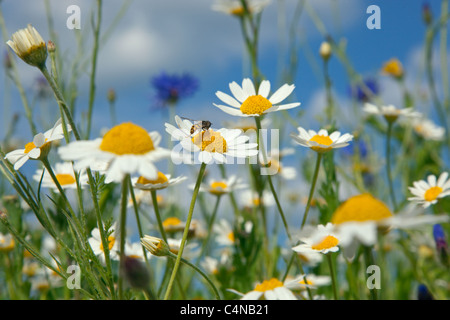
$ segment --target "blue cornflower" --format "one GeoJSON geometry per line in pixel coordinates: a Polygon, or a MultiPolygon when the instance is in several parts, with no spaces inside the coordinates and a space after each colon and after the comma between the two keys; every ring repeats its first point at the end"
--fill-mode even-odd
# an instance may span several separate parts
{"type": "Polygon", "coordinates": [[[188,73],[180,74],[182,75],[169,74],[163,72],[156,76],[151,79],[151,84],[156,92],[155,97],[155,101],[156,105],[160,107],[164,106],[168,104],[173,104],[177,102],[181,99],[187,98],[195,93],[199,86],[199,82],[197,78],[188,73]]]}
{"type": "Polygon", "coordinates": [[[362,81],[367,89],[365,90],[364,91],[361,85],[357,85],[350,87],[349,92],[350,92],[350,96],[361,102],[366,102],[370,100],[370,96],[379,94],[379,87],[378,83],[375,79],[371,78],[369,78],[362,81]]]}
{"type": "Polygon", "coordinates": [[[418,300],[434,300],[433,296],[432,295],[428,289],[424,284],[421,284],[418,286],[417,295],[418,300]]]}

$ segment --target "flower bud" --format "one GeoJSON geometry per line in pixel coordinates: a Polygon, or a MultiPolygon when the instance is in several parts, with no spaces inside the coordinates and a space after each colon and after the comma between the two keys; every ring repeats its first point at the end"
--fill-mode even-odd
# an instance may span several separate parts
{"type": "Polygon", "coordinates": [[[321,45],[319,51],[319,53],[323,60],[326,61],[330,58],[332,54],[332,50],[331,46],[329,42],[324,41],[321,45]]]}
{"type": "Polygon", "coordinates": [[[129,284],[132,288],[145,290],[148,289],[149,284],[150,280],[150,275],[144,263],[140,259],[128,256],[125,256],[124,267],[125,275],[127,279],[129,284]]]}
{"type": "Polygon", "coordinates": [[[434,300],[433,296],[431,294],[428,289],[424,284],[420,284],[418,288],[418,300],[434,300]]]}
{"type": "Polygon", "coordinates": [[[427,26],[431,24],[433,20],[433,18],[431,10],[429,3],[424,3],[422,9],[422,18],[424,22],[427,26]]]}
{"type": "Polygon", "coordinates": [[[141,241],[142,245],[152,254],[156,256],[165,256],[169,254],[170,253],[170,249],[167,243],[165,242],[161,239],[154,237],[146,235],[141,239],[141,241]]]}
{"type": "Polygon", "coordinates": [[[49,40],[47,46],[48,52],[52,53],[56,51],[56,46],[53,41],[49,40]]]}
{"type": "Polygon", "coordinates": [[[19,30],[12,35],[12,39],[7,41],[7,43],[11,48],[22,60],[31,65],[40,68],[44,67],[47,57],[48,53],[46,43],[36,29],[29,24],[26,28],[19,30]]]}

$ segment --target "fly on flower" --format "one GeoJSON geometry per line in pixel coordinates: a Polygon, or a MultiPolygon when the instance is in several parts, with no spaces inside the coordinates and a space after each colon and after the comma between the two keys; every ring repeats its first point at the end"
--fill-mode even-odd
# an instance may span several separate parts
{"type": "Polygon", "coordinates": [[[199,130],[204,131],[208,131],[210,128],[212,124],[210,121],[206,120],[193,120],[185,117],[181,117],[181,119],[186,120],[192,121],[193,123],[193,124],[190,130],[190,134],[192,135],[197,131],[199,130]]]}

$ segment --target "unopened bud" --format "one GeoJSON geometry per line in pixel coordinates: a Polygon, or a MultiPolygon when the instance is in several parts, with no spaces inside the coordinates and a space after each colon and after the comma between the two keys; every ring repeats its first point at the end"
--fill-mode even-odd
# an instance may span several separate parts
{"type": "Polygon", "coordinates": [[[114,103],[116,99],[116,93],[114,89],[109,89],[107,94],[107,98],[110,103],[114,103]]]}
{"type": "Polygon", "coordinates": [[[126,255],[125,259],[124,264],[125,275],[129,283],[132,288],[145,290],[148,289],[149,284],[150,280],[150,276],[148,271],[144,263],[138,258],[131,257],[126,255]]]}
{"type": "Polygon", "coordinates": [[[449,260],[448,259],[448,245],[445,234],[444,230],[440,224],[435,224],[433,227],[433,236],[435,241],[436,247],[437,252],[440,259],[444,264],[448,264],[449,260]]]}
{"type": "Polygon", "coordinates": [[[330,43],[326,41],[323,41],[319,49],[319,53],[323,60],[327,61],[331,56],[332,54],[332,49],[330,43]]]}
{"type": "Polygon", "coordinates": [[[431,10],[429,3],[424,3],[423,7],[422,8],[422,17],[425,24],[426,25],[428,26],[429,25],[432,23],[433,18],[431,10]]]}
{"type": "Polygon", "coordinates": [[[156,256],[164,256],[169,255],[170,251],[170,249],[167,243],[162,240],[162,239],[146,235],[141,239],[141,241],[142,245],[152,254],[156,256]]]}
{"type": "Polygon", "coordinates": [[[56,47],[54,43],[50,40],[49,40],[47,44],[47,48],[48,52],[52,53],[56,51],[56,47]]]}

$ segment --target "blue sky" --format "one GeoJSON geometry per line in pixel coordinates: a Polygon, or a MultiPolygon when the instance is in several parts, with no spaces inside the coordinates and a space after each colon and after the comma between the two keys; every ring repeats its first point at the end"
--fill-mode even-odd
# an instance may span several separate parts
{"type": "MultiPolygon", "coordinates": [[[[218,90],[229,93],[228,84],[233,81],[240,83],[245,75],[243,57],[245,53],[239,24],[236,18],[211,10],[212,0],[168,0],[160,1],[134,0],[106,43],[102,44],[99,55],[92,138],[97,138],[101,130],[111,126],[106,95],[111,87],[117,92],[116,112],[120,122],[132,121],[150,130],[157,130],[167,139],[163,123],[168,120],[165,112],[152,110],[150,79],[162,71],[173,73],[189,72],[200,80],[200,89],[193,97],[181,102],[177,107],[179,114],[185,117],[210,120],[214,127],[221,127],[224,121],[237,120],[212,106],[219,101],[215,94],[218,90]]],[[[393,57],[399,58],[407,72],[406,83],[411,92],[427,91],[422,82],[423,48],[425,29],[421,19],[423,0],[308,0],[336,41],[346,41],[347,53],[354,69],[363,76],[372,76],[378,78],[381,88],[381,97],[386,104],[401,105],[401,93],[391,79],[379,74],[383,63],[393,57]],[[381,30],[369,30],[366,26],[367,6],[377,4],[381,10],[381,30]]],[[[303,104],[299,107],[306,112],[297,122],[312,129],[319,129],[315,117],[320,114],[324,104],[324,87],[318,50],[323,38],[305,10],[295,27],[298,49],[298,69],[295,79],[296,90],[292,99],[303,104]]],[[[273,0],[263,13],[260,37],[260,68],[274,88],[280,85],[280,61],[285,61],[287,48],[291,39],[287,32],[297,0],[277,1],[273,0]]],[[[96,1],[86,0],[49,0],[54,24],[59,37],[58,49],[64,57],[64,69],[68,71],[77,51],[75,32],[66,28],[67,6],[75,4],[81,8],[81,32],[85,40],[83,52],[86,59],[91,54],[92,34],[89,21],[96,1]]],[[[40,0],[17,0],[0,2],[9,35],[31,22],[45,39],[49,39],[45,2],[40,0]]],[[[0,99],[3,103],[0,139],[3,139],[11,115],[17,111],[21,116],[17,136],[23,143],[32,140],[16,88],[2,76],[0,83],[6,90],[0,90],[0,99]]],[[[330,74],[342,121],[340,125],[351,131],[354,120],[347,91],[349,83],[348,76],[340,61],[334,55],[330,61],[330,74]]],[[[89,74],[86,69],[80,76],[76,120],[82,124],[81,114],[87,110],[89,74]]],[[[35,79],[40,75],[37,70],[16,59],[20,77],[31,101],[35,79]]],[[[104,0],[102,32],[108,29],[124,1],[104,0]]],[[[34,116],[47,119],[52,125],[59,114],[56,103],[51,101],[45,113],[36,108],[34,116]]],[[[434,17],[440,13],[440,1],[430,1],[434,17]]],[[[426,113],[430,105],[425,103],[417,106],[426,113]]],[[[286,127],[286,133],[297,131],[289,123],[286,127]]],[[[436,58],[435,68],[438,76],[439,64],[436,58]]],[[[289,111],[295,116],[298,109],[289,111]]],[[[8,50],[3,43],[2,51],[8,50]]]]}
{"type": "MultiPolygon", "coordinates": [[[[232,118],[211,106],[217,99],[214,93],[218,90],[227,92],[229,81],[241,82],[243,75],[243,43],[237,19],[211,10],[212,0],[181,0],[153,1],[135,0],[101,51],[98,64],[97,89],[94,114],[96,130],[109,125],[107,116],[106,93],[110,87],[117,91],[117,115],[124,121],[135,121],[142,125],[150,123],[158,130],[162,129],[164,116],[151,110],[151,91],[149,79],[163,70],[175,73],[190,72],[200,79],[200,89],[194,97],[181,103],[178,110],[187,117],[205,116],[215,123],[232,118]]],[[[345,0],[339,1],[315,0],[310,2],[337,41],[346,38],[348,57],[358,73],[379,76],[379,70],[383,62],[394,56],[399,58],[406,66],[414,67],[423,42],[425,29],[421,19],[422,0],[376,0],[345,0]],[[366,28],[367,6],[377,4],[381,10],[381,30],[370,30],[366,28]]],[[[260,62],[261,68],[266,77],[276,84],[279,79],[279,58],[285,53],[289,38],[280,18],[289,24],[296,1],[272,1],[263,14],[261,31],[260,62]]],[[[314,54],[314,63],[321,65],[317,52],[323,38],[304,11],[297,27],[297,43],[301,46],[298,53],[299,67],[296,77],[296,99],[302,103],[302,109],[315,110],[314,102],[323,90],[323,82],[314,71],[307,54],[314,54]]],[[[50,0],[50,4],[56,29],[60,37],[60,46],[69,64],[76,51],[74,31],[66,28],[66,20],[69,16],[65,11],[70,4],[77,4],[81,10],[81,32],[86,35],[86,58],[90,53],[91,33],[89,21],[94,1],[85,1],[50,0]]],[[[47,40],[48,32],[44,1],[15,0],[3,2],[2,6],[9,34],[31,22],[47,40]]],[[[330,73],[337,96],[345,97],[348,84],[348,78],[340,62],[334,57],[330,63],[330,73]]],[[[104,1],[102,31],[107,29],[123,1],[104,1]]],[[[26,88],[31,90],[34,80],[38,74],[34,69],[18,60],[21,78],[26,88]]],[[[84,74],[79,80],[80,90],[78,110],[86,110],[88,74],[84,74]]],[[[20,103],[15,100],[17,96],[13,89],[14,110],[21,112],[20,103]]],[[[438,2],[432,2],[434,14],[439,14],[438,2]]],[[[389,80],[381,79],[383,85],[389,86],[389,80]]]]}

